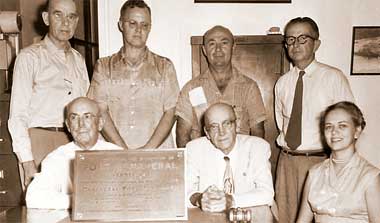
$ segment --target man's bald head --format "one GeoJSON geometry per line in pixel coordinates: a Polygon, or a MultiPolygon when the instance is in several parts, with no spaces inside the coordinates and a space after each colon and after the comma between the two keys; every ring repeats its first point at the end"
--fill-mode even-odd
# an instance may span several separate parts
{"type": "Polygon", "coordinates": [[[70,102],[66,107],[66,118],[65,122],[69,132],[70,132],[73,137],[74,141],[77,145],[83,149],[89,149],[96,144],[99,134],[103,126],[104,122],[100,114],[100,110],[96,102],[86,97],[79,97],[70,102]]]}
{"type": "Polygon", "coordinates": [[[231,105],[224,103],[220,102],[222,103],[216,103],[212,105],[205,111],[204,116],[204,122],[207,127],[207,124],[211,124],[209,116],[217,115],[221,114],[223,117],[227,117],[231,119],[232,120],[236,120],[236,116],[233,108],[231,105]]]}
{"type": "Polygon", "coordinates": [[[217,103],[210,106],[206,111],[204,115],[204,119],[205,127],[204,129],[207,137],[216,148],[220,149],[223,153],[228,154],[233,148],[235,144],[236,138],[236,118],[235,113],[232,106],[224,103],[217,103]]]}
{"type": "Polygon", "coordinates": [[[207,43],[206,42],[206,41],[211,34],[218,32],[226,34],[232,41],[233,44],[234,42],[234,38],[232,33],[229,29],[225,27],[220,25],[217,25],[213,27],[205,32],[203,36],[203,44],[207,43]]]}

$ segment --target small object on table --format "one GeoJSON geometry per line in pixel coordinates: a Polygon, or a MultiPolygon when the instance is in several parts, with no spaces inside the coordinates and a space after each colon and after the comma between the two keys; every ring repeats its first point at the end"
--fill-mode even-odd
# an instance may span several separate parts
{"type": "Polygon", "coordinates": [[[250,222],[252,218],[251,213],[252,212],[248,209],[236,208],[231,208],[229,212],[229,221],[233,223],[242,222],[250,222]]]}

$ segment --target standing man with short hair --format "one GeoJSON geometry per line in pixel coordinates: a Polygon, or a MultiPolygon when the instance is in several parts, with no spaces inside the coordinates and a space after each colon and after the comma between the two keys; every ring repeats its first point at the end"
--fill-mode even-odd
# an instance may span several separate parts
{"type": "Polygon", "coordinates": [[[127,0],[121,8],[118,25],[123,37],[123,45],[119,52],[108,57],[99,59],[95,68],[88,96],[98,102],[106,121],[102,134],[110,141],[125,148],[131,149],[144,148],[174,148],[174,142],[171,135],[171,129],[175,121],[174,116],[175,105],[178,96],[179,88],[175,70],[171,61],[150,51],[146,45],[147,38],[151,29],[151,11],[148,5],[142,0],[127,0]]]}
{"type": "Polygon", "coordinates": [[[301,200],[302,192],[307,173],[310,167],[326,158],[320,135],[319,122],[320,116],[327,106],[340,101],[353,101],[354,99],[348,80],[342,72],[338,69],[319,62],[315,60],[315,53],[318,49],[320,45],[318,25],[310,18],[306,17],[300,17],[290,20],[285,27],[285,46],[294,66],[291,70],[278,79],[275,88],[275,110],[276,122],[280,132],[276,142],[281,146],[281,151],[277,168],[276,187],[275,186],[276,198],[279,209],[279,217],[280,223],[294,223],[301,200]]]}
{"type": "Polygon", "coordinates": [[[21,177],[24,186],[27,186],[39,167],[41,161],[46,155],[59,146],[69,142],[68,136],[64,130],[64,106],[76,97],[85,95],[89,86],[88,75],[84,59],[79,53],[71,47],[69,40],[73,37],[78,21],[77,9],[74,0],[49,0],[47,10],[42,13],[43,22],[50,28],[43,40],[22,50],[16,59],[13,76],[13,82],[10,106],[9,128],[13,143],[13,150],[22,166],[23,173],[21,177]]]}
{"type": "Polygon", "coordinates": [[[264,127],[264,122],[266,119],[266,114],[264,105],[259,88],[256,82],[241,73],[232,63],[232,57],[235,46],[233,35],[230,30],[222,26],[215,26],[204,33],[202,49],[208,61],[208,68],[205,72],[188,82],[183,88],[180,93],[176,107],[177,123],[176,135],[178,147],[185,147],[186,143],[193,139],[200,137],[204,135],[203,130],[202,117],[205,110],[211,105],[218,102],[223,102],[229,104],[233,107],[237,117],[236,124],[238,133],[257,136],[264,138],[265,134],[264,127]]]}

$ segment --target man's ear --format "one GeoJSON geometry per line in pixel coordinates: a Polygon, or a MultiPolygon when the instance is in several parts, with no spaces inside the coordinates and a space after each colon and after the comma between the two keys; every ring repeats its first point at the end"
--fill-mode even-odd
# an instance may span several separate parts
{"type": "Polygon", "coordinates": [[[118,23],[118,25],[119,31],[123,32],[123,26],[122,27],[123,23],[122,25],[122,21],[119,20],[118,23]]]}
{"type": "Polygon", "coordinates": [[[314,47],[313,51],[314,53],[319,49],[321,42],[319,39],[318,40],[314,40],[314,47]]]}
{"type": "Polygon", "coordinates": [[[42,18],[46,26],[49,26],[49,13],[44,11],[43,13],[42,11],[42,18]]]}
{"type": "Polygon", "coordinates": [[[71,132],[68,120],[66,118],[65,120],[65,124],[67,129],[70,134],[71,132]]]}
{"type": "Polygon", "coordinates": [[[209,134],[205,126],[203,128],[207,138],[208,139],[210,140],[211,139],[209,134]]]}
{"type": "Polygon", "coordinates": [[[98,131],[101,131],[103,129],[105,122],[104,118],[101,116],[99,118],[98,127],[98,131]]]}
{"type": "Polygon", "coordinates": [[[202,51],[205,57],[207,57],[206,50],[205,51],[205,47],[206,46],[202,45],[202,51]]]}

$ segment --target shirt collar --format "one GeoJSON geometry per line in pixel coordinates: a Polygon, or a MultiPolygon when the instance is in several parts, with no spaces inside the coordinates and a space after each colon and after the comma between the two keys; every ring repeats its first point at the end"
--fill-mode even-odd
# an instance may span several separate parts
{"type": "MultiPolygon", "coordinates": [[[[124,48],[125,47],[121,47],[118,53],[117,54],[117,58],[116,62],[119,63],[127,64],[128,66],[132,66],[127,60],[126,56],[126,52],[124,48]]],[[[145,61],[149,59],[149,52],[150,52],[148,47],[146,45],[145,48],[144,54],[140,61],[135,65],[138,66],[145,61]]]]}
{"type": "MultiPolygon", "coordinates": [[[[304,76],[311,76],[313,72],[317,69],[317,61],[315,59],[304,69],[305,73],[304,76]]],[[[297,76],[298,74],[301,70],[297,67],[295,67],[296,72],[297,76]]]]}
{"type": "MultiPolygon", "coordinates": [[[[246,82],[242,79],[238,77],[242,75],[244,75],[234,66],[232,66],[232,78],[229,80],[233,83],[237,83],[246,82]]],[[[207,79],[214,80],[212,76],[209,67],[205,72],[200,75],[200,79],[207,79]]]]}
{"type": "Polygon", "coordinates": [[[67,40],[67,43],[65,47],[63,48],[65,49],[61,49],[56,46],[49,37],[48,34],[44,36],[43,42],[44,42],[46,46],[48,51],[52,53],[61,52],[65,52],[65,53],[71,50],[71,45],[67,40]]]}

